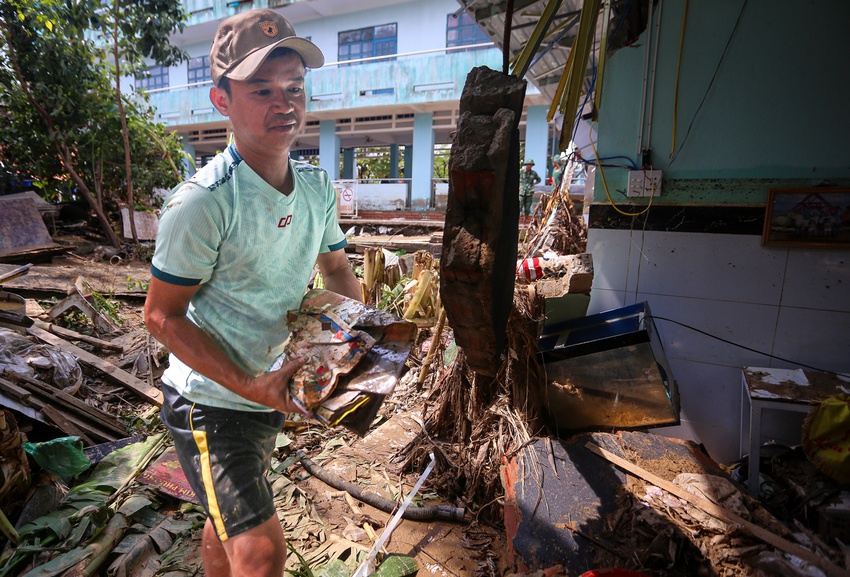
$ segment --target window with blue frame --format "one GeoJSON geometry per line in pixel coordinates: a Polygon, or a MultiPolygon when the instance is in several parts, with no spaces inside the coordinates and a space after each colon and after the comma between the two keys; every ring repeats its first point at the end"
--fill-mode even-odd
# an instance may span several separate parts
{"type": "Polygon", "coordinates": [[[208,55],[191,58],[189,59],[188,66],[188,83],[198,83],[212,80],[211,79],[210,64],[210,59],[208,55]]]}
{"type": "Polygon", "coordinates": [[[491,39],[487,35],[482,27],[478,25],[472,16],[466,12],[463,12],[457,16],[453,14],[449,14],[447,18],[446,39],[446,46],[449,47],[472,45],[490,43],[491,39]]]}
{"type": "Polygon", "coordinates": [[[338,58],[339,62],[381,56],[397,54],[397,24],[393,23],[340,32],[338,36],[338,58]]]}
{"type": "Polygon", "coordinates": [[[168,67],[160,66],[149,66],[146,72],[136,77],[136,80],[140,89],[145,90],[152,90],[162,88],[167,88],[169,85],[169,71],[168,67]]]}

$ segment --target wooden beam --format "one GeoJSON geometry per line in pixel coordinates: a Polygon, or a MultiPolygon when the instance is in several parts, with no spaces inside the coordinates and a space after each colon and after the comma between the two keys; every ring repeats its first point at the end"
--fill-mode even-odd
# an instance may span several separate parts
{"type": "Polygon", "coordinates": [[[108,350],[115,351],[120,353],[124,353],[124,347],[98,338],[83,334],[77,332],[54,324],[38,320],[34,320],[35,326],[49,332],[66,339],[82,341],[104,350],[108,350]]]}
{"type": "Polygon", "coordinates": [[[60,411],[49,405],[44,405],[41,410],[41,413],[56,426],[68,435],[80,437],[87,446],[91,446],[95,445],[94,441],[89,437],[79,428],[75,425],[60,411]]]}
{"type": "Polygon", "coordinates": [[[812,551],[785,539],[704,498],[697,496],[670,482],[649,472],[642,468],[592,443],[588,442],[585,447],[592,452],[617,465],[627,471],[686,501],[712,516],[724,522],[738,526],[750,535],[820,568],[830,577],[850,577],[849,571],[833,563],[828,559],[812,551]]]}
{"type": "MultiPolygon", "coordinates": [[[[52,407],[40,396],[14,384],[0,376],[0,391],[7,394],[10,398],[19,400],[23,406],[33,409],[36,414],[35,418],[41,422],[58,424],[53,420],[44,413],[44,409],[48,407],[48,414],[52,407]]],[[[126,436],[125,432],[116,435],[109,427],[105,427],[100,421],[84,420],[85,415],[79,414],[62,413],[64,418],[77,429],[86,433],[84,439],[88,439],[89,443],[93,445],[92,439],[103,441],[114,441],[126,436]]],[[[60,429],[70,433],[70,431],[59,425],[60,429]]]]}
{"type": "Polygon", "coordinates": [[[95,368],[102,372],[113,381],[134,392],[151,403],[161,407],[163,399],[161,391],[106,361],[36,326],[28,328],[28,333],[42,341],[62,349],[76,356],[82,363],[95,368]]]}
{"type": "Polygon", "coordinates": [[[25,375],[9,374],[8,377],[14,380],[30,392],[46,398],[63,406],[75,412],[88,419],[96,422],[119,435],[125,435],[127,431],[125,426],[111,415],[63,391],[57,389],[42,381],[25,375]]]}

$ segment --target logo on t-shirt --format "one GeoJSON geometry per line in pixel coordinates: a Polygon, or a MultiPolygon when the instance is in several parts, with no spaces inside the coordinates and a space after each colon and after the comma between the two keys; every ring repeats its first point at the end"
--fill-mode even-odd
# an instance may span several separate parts
{"type": "Polygon", "coordinates": [[[290,224],[291,224],[292,220],[292,215],[287,216],[280,219],[278,224],[278,228],[284,228],[290,224]]]}

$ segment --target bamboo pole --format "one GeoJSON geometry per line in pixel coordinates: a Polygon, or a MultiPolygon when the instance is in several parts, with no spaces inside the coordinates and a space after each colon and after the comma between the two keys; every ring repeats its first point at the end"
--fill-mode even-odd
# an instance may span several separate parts
{"type": "Polygon", "coordinates": [[[445,309],[441,307],[438,318],[437,324],[432,335],[430,346],[427,354],[421,366],[417,381],[417,384],[421,386],[423,384],[425,379],[430,372],[430,367],[437,350],[439,348],[439,344],[445,323],[446,317],[445,309]]]}

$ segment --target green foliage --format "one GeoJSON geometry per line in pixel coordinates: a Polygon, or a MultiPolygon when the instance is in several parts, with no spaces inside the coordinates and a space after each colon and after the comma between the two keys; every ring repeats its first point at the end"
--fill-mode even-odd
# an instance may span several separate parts
{"type": "MultiPolygon", "coordinates": [[[[50,560],[41,564],[29,574],[44,577],[59,574],[86,558],[91,553],[84,548],[85,543],[102,531],[115,512],[114,506],[110,506],[110,501],[115,492],[138,474],[139,465],[162,448],[164,433],[150,437],[143,442],[131,444],[107,455],[92,472],[87,481],[71,489],[59,508],[20,527],[21,544],[13,550],[0,570],[0,577],[13,577],[37,555],[47,553],[55,556],[50,560]]],[[[147,505],[137,498],[137,503],[134,508],[147,505]]]]}
{"type": "Polygon", "coordinates": [[[288,540],[287,543],[287,549],[298,558],[298,565],[293,569],[286,569],[284,572],[294,577],[314,577],[314,574],[306,560],[292,545],[288,540]]]}
{"type": "MultiPolygon", "coordinates": [[[[131,73],[142,65],[144,56],[157,59],[166,64],[176,63],[186,55],[168,44],[168,33],[183,26],[182,3],[177,0],[115,0],[101,11],[102,2],[89,0],[70,1],[44,0],[37,3],[25,0],[4,0],[0,5],[0,27],[3,31],[3,63],[0,67],[0,100],[6,107],[4,122],[4,146],[0,148],[0,162],[9,173],[33,178],[40,193],[51,200],[67,200],[76,198],[78,186],[60,160],[57,145],[67,148],[74,169],[94,196],[97,206],[114,210],[126,185],[122,130],[114,83],[115,73],[110,45],[94,39],[98,30],[107,41],[114,29],[112,17],[118,14],[120,39],[119,46],[122,56],[122,73],[131,73]]],[[[130,93],[122,98],[127,117],[133,183],[142,204],[153,206],[152,190],[156,187],[170,188],[182,180],[181,161],[184,155],[179,137],[154,120],[154,112],[143,95],[130,93]]]]}
{"type": "Polygon", "coordinates": [[[143,279],[137,279],[129,276],[127,277],[128,287],[128,291],[133,291],[138,290],[143,292],[147,292],[149,288],[150,282],[143,279]]]}
{"type": "MultiPolygon", "coordinates": [[[[121,306],[120,302],[114,299],[111,294],[107,297],[91,289],[90,296],[90,301],[93,307],[104,316],[113,324],[117,326],[123,325],[124,320],[119,311],[121,306]]],[[[90,289],[89,285],[86,289],[90,289]]]]}
{"type": "Polygon", "coordinates": [[[404,298],[406,291],[410,284],[415,281],[404,276],[393,288],[386,285],[381,286],[382,291],[379,301],[376,307],[397,316],[403,316],[404,298]]]}

